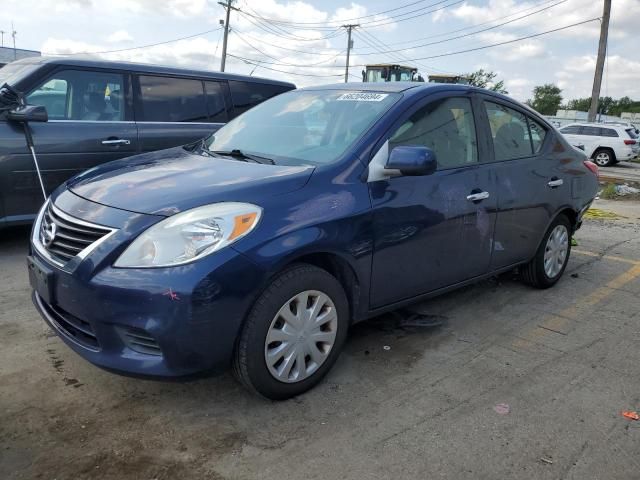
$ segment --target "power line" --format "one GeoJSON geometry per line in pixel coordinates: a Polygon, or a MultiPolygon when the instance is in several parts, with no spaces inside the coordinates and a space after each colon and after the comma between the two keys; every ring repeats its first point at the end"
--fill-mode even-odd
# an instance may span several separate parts
{"type": "Polygon", "coordinates": [[[454,6],[459,4],[464,3],[465,0],[458,0],[453,3],[418,14],[405,18],[398,19],[397,17],[388,17],[392,20],[381,23],[369,22],[362,24],[364,28],[373,28],[402,22],[425,16],[454,6]]]}
{"type": "MultiPolygon", "coordinates": [[[[309,64],[302,64],[280,63],[276,63],[281,66],[304,67],[315,67],[331,61],[336,59],[343,54],[340,52],[334,55],[333,58],[326,59],[321,61],[317,63],[309,64]]],[[[260,54],[268,58],[279,61],[280,59],[271,55],[270,55],[259,49],[247,41],[239,35],[237,31],[233,31],[234,35],[251,48],[260,54]]],[[[262,61],[254,60],[260,62],[262,61]]],[[[329,65],[325,67],[330,67],[329,65]]]]}
{"type": "Polygon", "coordinates": [[[238,12],[243,15],[248,21],[261,30],[267,33],[292,41],[311,41],[315,42],[318,41],[325,40],[336,37],[342,33],[339,29],[334,31],[330,34],[328,34],[322,37],[312,38],[308,38],[296,36],[286,35],[274,29],[266,23],[259,20],[255,19],[250,15],[243,11],[238,12]]]}
{"type": "Polygon", "coordinates": [[[462,35],[457,36],[423,44],[403,48],[388,50],[383,52],[359,53],[360,56],[371,55],[378,53],[393,53],[440,44],[444,43],[479,34],[517,21],[534,15],[542,12],[568,1],[569,0],[561,0],[557,2],[541,9],[502,23],[489,27],[462,35]]]}
{"type": "MultiPolygon", "coordinates": [[[[425,0],[419,0],[401,6],[386,10],[370,14],[355,18],[345,19],[336,20],[327,22],[289,22],[291,21],[273,19],[262,17],[261,18],[275,23],[276,22],[284,24],[295,25],[317,25],[324,26],[330,23],[334,23],[339,24],[346,22],[354,22],[359,21],[366,18],[369,18],[395,11],[424,2],[425,0]]],[[[436,3],[443,3],[449,0],[442,0],[436,3]]]]}
{"type": "MultiPolygon", "coordinates": [[[[599,16],[587,20],[545,31],[509,40],[467,49],[416,58],[408,58],[407,61],[411,61],[413,62],[456,55],[473,52],[505,45],[519,42],[525,40],[542,36],[564,30],[596,21],[600,20],[599,16]]],[[[344,68],[344,65],[337,65],[331,68],[344,68]]],[[[367,66],[364,64],[355,64],[351,66],[367,66]]]]}
{"type": "MultiPolygon", "coordinates": [[[[369,45],[377,49],[376,53],[385,54],[387,57],[392,58],[392,56],[385,53],[383,49],[387,48],[388,50],[389,46],[368,32],[364,31],[358,32],[361,39],[362,40],[369,45]],[[375,45],[376,44],[382,46],[382,50],[381,48],[375,45]],[[368,38],[363,38],[362,35],[364,35],[368,38]]],[[[439,71],[442,73],[449,73],[442,70],[417,62],[414,63],[425,70],[434,70],[439,71]]],[[[412,62],[407,56],[403,54],[396,55],[403,61],[412,62]]]]}
{"type": "Polygon", "coordinates": [[[308,77],[327,78],[332,78],[341,77],[342,74],[329,75],[307,74],[300,73],[287,71],[268,67],[264,66],[264,63],[271,65],[271,63],[265,62],[259,62],[255,60],[243,58],[243,57],[230,54],[226,54],[229,56],[237,59],[249,64],[257,66],[264,69],[281,73],[292,75],[308,77]]]}
{"type": "Polygon", "coordinates": [[[268,42],[263,39],[258,39],[252,36],[245,31],[241,31],[236,28],[233,30],[237,33],[240,33],[246,37],[256,42],[271,46],[279,49],[289,51],[311,55],[321,55],[334,56],[336,52],[323,52],[303,50],[288,48],[283,46],[268,42]]]}
{"type": "Polygon", "coordinates": [[[115,53],[153,47],[167,44],[202,36],[223,29],[220,26],[219,28],[208,30],[194,34],[169,40],[156,43],[120,49],[104,51],[83,52],[67,53],[53,53],[43,52],[44,55],[53,56],[64,56],[87,55],[102,54],[115,53]]]}
{"type": "MultiPolygon", "coordinates": [[[[591,19],[569,25],[538,33],[529,35],[506,41],[496,43],[473,48],[440,54],[417,58],[410,59],[410,61],[416,61],[425,60],[450,56],[466,53],[482,50],[499,46],[515,43],[520,41],[538,37],[582,25],[591,22],[600,20],[599,16],[591,19]]],[[[358,66],[364,66],[363,64],[358,66]]]]}
{"type": "MultiPolygon", "coordinates": [[[[379,26],[415,18],[462,3],[463,0],[458,1],[424,13],[407,18],[399,18],[401,17],[425,10],[447,2],[451,0],[440,0],[426,6],[404,12],[385,18],[363,22],[360,24],[365,25],[379,26]],[[386,22],[391,19],[395,19],[391,22],[386,22]]],[[[336,20],[329,22],[293,22],[260,16],[255,11],[251,16],[258,18],[271,24],[278,24],[283,25],[300,30],[314,30],[332,28],[331,23],[341,23],[348,20],[336,20]]],[[[423,2],[414,2],[407,5],[393,9],[364,16],[359,18],[366,18],[378,16],[389,11],[393,11],[423,2]]],[[[360,20],[356,18],[352,21],[360,20]]]]}
{"type": "Polygon", "coordinates": [[[418,39],[406,41],[406,40],[395,42],[390,42],[386,45],[395,45],[406,44],[407,42],[411,42],[420,41],[452,34],[472,29],[514,16],[515,15],[529,11],[544,5],[547,5],[558,0],[549,0],[535,5],[509,14],[501,17],[497,17],[490,20],[473,25],[454,30],[449,31],[422,37],[418,39]]]}

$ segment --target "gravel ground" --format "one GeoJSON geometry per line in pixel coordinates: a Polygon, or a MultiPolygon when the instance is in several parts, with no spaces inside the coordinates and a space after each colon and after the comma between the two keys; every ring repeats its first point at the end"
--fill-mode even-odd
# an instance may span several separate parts
{"type": "Polygon", "coordinates": [[[247,394],[229,375],[186,383],[153,382],[121,377],[97,369],[74,354],[45,326],[30,303],[24,257],[28,232],[22,229],[0,233],[0,476],[4,479],[269,479],[387,479],[391,478],[520,479],[640,479],[640,423],[622,418],[622,410],[640,410],[640,224],[636,214],[613,220],[589,220],[576,236],[578,242],[563,280],[551,290],[541,291],[524,286],[510,273],[419,305],[417,309],[444,322],[439,328],[401,329],[392,314],[353,327],[346,349],[328,378],[311,392],[286,402],[270,403],[247,394]]]}

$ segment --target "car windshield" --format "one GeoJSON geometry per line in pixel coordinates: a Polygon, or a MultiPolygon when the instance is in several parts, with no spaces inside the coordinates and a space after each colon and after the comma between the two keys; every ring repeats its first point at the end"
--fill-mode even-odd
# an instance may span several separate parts
{"type": "Polygon", "coordinates": [[[626,129],[627,134],[633,139],[638,139],[638,136],[636,132],[633,128],[628,128],[630,129],[626,129]]]}
{"type": "Polygon", "coordinates": [[[339,90],[291,91],[260,104],[228,123],[207,140],[207,147],[212,152],[239,152],[266,157],[279,164],[298,165],[303,164],[322,165],[334,162],[369,129],[401,96],[396,93],[362,92],[339,90]]]}

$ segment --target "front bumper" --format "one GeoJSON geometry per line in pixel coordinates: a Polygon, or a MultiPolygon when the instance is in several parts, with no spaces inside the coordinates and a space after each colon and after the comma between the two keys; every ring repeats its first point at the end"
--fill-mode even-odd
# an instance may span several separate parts
{"type": "MultiPolygon", "coordinates": [[[[112,263],[122,249],[116,234],[85,258],[69,262],[70,267],[58,267],[32,247],[32,260],[50,272],[51,285],[46,294],[34,290],[33,301],[41,316],[70,348],[87,360],[100,367],[129,375],[151,377],[176,377],[226,369],[229,365],[240,328],[266,273],[241,254],[229,247],[191,264],[168,268],[134,269],[112,268],[112,263]]],[[[43,288],[32,279],[33,289],[43,288]]]]}

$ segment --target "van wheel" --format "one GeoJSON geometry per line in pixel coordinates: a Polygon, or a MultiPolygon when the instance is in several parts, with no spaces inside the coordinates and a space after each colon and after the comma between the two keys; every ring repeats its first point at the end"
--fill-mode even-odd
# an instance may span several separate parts
{"type": "Polygon", "coordinates": [[[547,231],[533,259],[521,269],[521,277],[525,283],[538,288],[548,288],[554,285],[561,277],[567,265],[571,249],[571,238],[572,227],[570,222],[565,215],[559,215],[551,225],[547,231]]]}
{"type": "Polygon", "coordinates": [[[600,148],[595,151],[593,155],[593,159],[598,166],[603,167],[609,166],[615,163],[615,157],[613,153],[610,149],[600,148]]]}
{"type": "Polygon", "coordinates": [[[250,312],[244,325],[234,354],[233,369],[235,375],[243,385],[253,392],[273,400],[282,400],[301,394],[316,385],[332,367],[338,357],[347,335],[349,310],[347,298],[341,285],[331,274],[317,267],[305,264],[298,264],[287,269],[278,275],[256,301],[250,312]]]}

